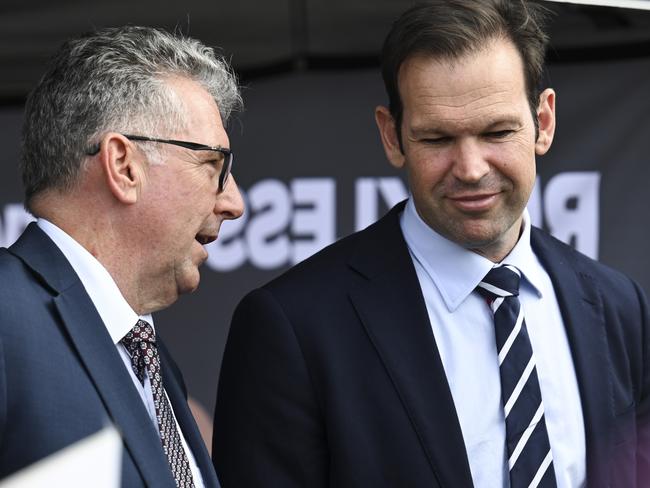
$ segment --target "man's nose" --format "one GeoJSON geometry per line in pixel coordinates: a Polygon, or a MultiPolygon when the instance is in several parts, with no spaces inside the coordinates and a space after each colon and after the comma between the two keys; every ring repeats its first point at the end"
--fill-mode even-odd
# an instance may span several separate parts
{"type": "Polygon", "coordinates": [[[487,160],[484,153],[481,149],[479,141],[472,138],[463,138],[456,141],[453,153],[452,170],[453,175],[460,181],[468,183],[476,183],[482,179],[490,170],[490,165],[487,160]]]}
{"type": "Polygon", "coordinates": [[[239,218],[244,213],[244,203],[243,198],[236,183],[234,176],[231,174],[227,181],[223,190],[217,197],[215,205],[215,213],[221,215],[225,219],[231,220],[239,218]]]}

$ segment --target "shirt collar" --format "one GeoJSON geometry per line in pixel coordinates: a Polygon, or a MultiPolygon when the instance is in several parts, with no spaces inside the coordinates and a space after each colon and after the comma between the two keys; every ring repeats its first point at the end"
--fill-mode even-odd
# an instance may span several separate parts
{"type": "Polygon", "coordinates": [[[528,209],[524,209],[522,224],[523,229],[520,238],[515,246],[502,262],[502,264],[509,264],[517,267],[522,273],[523,278],[521,286],[527,287],[540,298],[543,296],[542,292],[547,274],[539,261],[532,248],[530,239],[532,226],[528,209]]]}
{"type": "MultiPolygon", "coordinates": [[[[438,289],[445,304],[450,312],[455,311],[458,307],[471,293],[494,265],[490,260],[447,239],[430,228],[420,217],[411,198],[410,198],[401,217],[401,228],[412,256],[419,263],[438,289]]],[[[538,296],[541,296],[540,287],[541,281],[540,274],[543,270],[532,250],[530,243],[530,218],[528,212],[524,209],[523,218],[523,231],[517,243],[509,255],[501,263],[510,264],[519,268],[526,282],[538,296]]]]}
{"type": "Polygon", "coordinates": [[[139,319],[145,320],[153,326],[153,320],[151,315],[138,316],[123,296],[113,278],[103,265],[88,251],[63,230],[45,219],[39,217],[37,224],[52,240],[62,252],[78,276],[106,327],[115,345],[129,332],[139,319]]]}

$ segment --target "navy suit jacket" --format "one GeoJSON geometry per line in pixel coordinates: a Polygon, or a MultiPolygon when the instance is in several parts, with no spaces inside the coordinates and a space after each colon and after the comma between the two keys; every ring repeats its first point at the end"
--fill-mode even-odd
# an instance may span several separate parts
{"type": "MultiPolygon", "coordinates": [[[[157,432],[110,336],[78,277],[56,245],[34,224],[30,224],[18,241],[8,249],[0,249],[0,479],[97,431],[112,422],[122,434],[123,442],[122,485],[126,487],[176,487],[157,432]]],[[[158,341],[165,388],[182,431],[195,457],[207,487],[217,487],[218,483],[207,452],[186,402],[186,394],[180,373],[163,344],[158,341]]]]}
{"type": "MultiPolygon", "coordinates": [[[[217,399],[213,446],[214,464],[224,487],[437,487],[460,488],[473,486],[462,434],[416,273],[399,225],[400,204],[376,224],[338,242],[246,296],[235,311],[223,361],[217,399]]],[[[643,292],[630,279],[582,255],[536,228],[532,231],[532,247],[552,279],[566,327],[578,381],[585,425],[588,487],[650,487],[650,360],[648,356],[648,312],[643,292]]]]}

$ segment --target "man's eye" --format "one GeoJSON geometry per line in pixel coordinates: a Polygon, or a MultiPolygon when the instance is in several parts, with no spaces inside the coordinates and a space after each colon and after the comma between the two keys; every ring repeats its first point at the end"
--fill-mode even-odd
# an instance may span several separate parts
{"type": "Polygon", "coordinates": [[[421,139],[421,142],[425,144],[432,145],[441,145],[447,143],[451,140],[451,138],[446,136],[442,136],[444,137],[428,138],[421,139]]]}
{"type": "Polygon", "coordinates": [[[220,172],[221,164],[218,160],[214,159],[207,159],[209,160],[205,160],[201,161],[201,165],[206,168],[207,168],[210,173],[216,172],[216,173],[220,172]]]}
{"type": "Polygon", "coordinates": [[[496,139],[501,139],[507,137],[515,132],[514,131],[514,130],[507,129],[509,130],[494,131],[486,133],[486,137],[496,139]]]}
{"type": "Polygon", "coordinates": [[[219,157],[215,157],[205,161],[206,164],[209,164],[213,166],[218,169],[221,168],[222,164],[223,164],[224,158],[223,156],[219,157]]]}

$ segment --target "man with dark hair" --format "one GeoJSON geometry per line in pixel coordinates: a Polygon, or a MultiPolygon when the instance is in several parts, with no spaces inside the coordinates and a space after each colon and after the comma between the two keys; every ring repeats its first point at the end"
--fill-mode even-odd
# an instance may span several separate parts
{"type": "Polygon", "coordinates": [[[382,69],[390,104],[374,112],[386,155],[392,165],[406,170],[411,196],[374,225],[331,246],[244,298],[235,312],[223,361],[215,415],[214,462],[224,486],[331,487],[642,487],[650,484],[650,370],[647,305],[641,289],[627,277],[591,260],[533,226],[525,208],[535,181],[535,159],[549,150],[555,131],[555,92],[540,88],[546,37],[542,29],[543,14],[538,5],[517,0],[437,0],[411,8],[396,21],[383,46],[382,69]]]}
{"type": "MultiPolygon", "coordinates": [[[[61,47],[26,102],[22,167],[26,207],[37,219],[10,248],[0,250],[0,414],[0,479],[113,423],[123,436],[122,486],[135,487],[218,487],[218,482],[208,454],[186,402],[186,391],[179,371],[156,335],[151,314],[199,286],[199,267],[208,256],[203,246],[216,238],[222,221],[239,217],[244,205],[231,172],[232,156],[224,124],[242,102],[236,80],[227,63],[200,42],[150,27],[109,28],[69,41],[61,47]]],[[[52,486],[66,486],[66,480],[52,480],[52,486]]]]}

